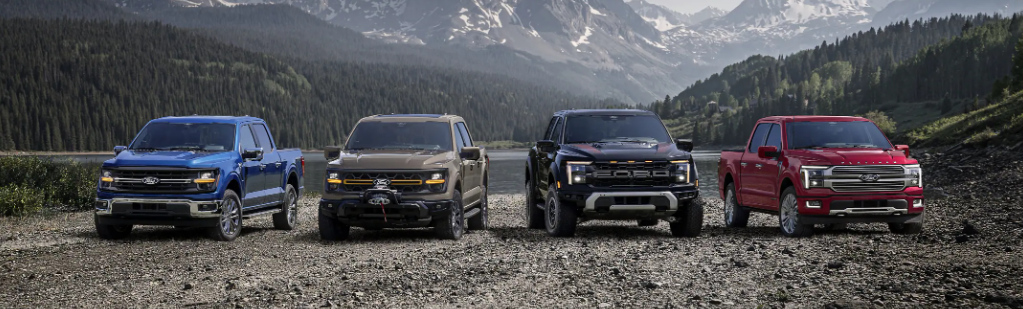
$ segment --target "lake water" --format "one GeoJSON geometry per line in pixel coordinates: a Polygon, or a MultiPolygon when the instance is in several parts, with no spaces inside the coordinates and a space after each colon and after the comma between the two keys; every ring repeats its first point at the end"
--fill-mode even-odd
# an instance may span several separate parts
{"type": "MultiPolygon", "coordinates": [[[[491,185],[489,193],[502,194],[524,193],[524,176],[525,162],[528,152],[520,150],[488,150],[491,159],[490,176],[491,185]]],[[[717,196],[717,165],[720,155],[720,150],[696,150],[693,154],[698,169],[700,173],[701,193],[705,196],[717,196]]],[[[326,160],[321,153],[305,153],[306,167],[305,187],[307,192],[321,192],[323,185],[323,180],[325,176],[326,160]]],[[[113,155],[79,155],[70,157],[82,162],[98,163],[110,159],[113,155]]]]}

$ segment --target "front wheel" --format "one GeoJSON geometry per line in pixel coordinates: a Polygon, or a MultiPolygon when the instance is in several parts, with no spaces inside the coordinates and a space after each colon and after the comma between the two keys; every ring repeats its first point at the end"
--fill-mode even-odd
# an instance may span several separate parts
{"type": "Polygon", "coordinates": [[[701,200],[697,199],[689,202],[688,205],[682,206],[685,208],[679,210],[675,217],[675,221],[670,223],[670,229],[674,237],[695,237],[699,236],[702,230],[703,217],[704,213],[703,205],[701,200]]]}
{"type": "Polygon", "coordinates": [[[482,196],[480,200],[479,207],[479,213],[473,217],[468,220],[468,230],[485,230],[489,228],[488,213],[488,207],[487,188],[485,185],[482,189],[482,196]]]}
{"type": "Polygon", "coordinates": [[[567,207],[561,203],[558,197],[557,189],[554,183],[549,186],[546,208],[546,228],[549,235],[556,237],[570,237],[574,236],[577,224],[578,223],[576,210],[572,207],[567,207]]]}
{"type": "Polygon", "coordinates": [[[789,186],[782,194],[782,198],[779,213],[779,220],[783,236],[794,237],[808,237],[813,235],[813,225],[802,224],[799,220],[798,211],[798,204],[794,188],[789,186]]]}
{"type": "Polygon", "coordinates": [[[435,227],[435,231],[438,237],[442,239],[458,240],[463,236],[465,220],[464,217],[464,211],[462,201],[462,196],[460,192],[456,190],[452,199],[453,200],[448,214],[445,218],[438,220],[435,227]]]}
{"type": "Polygon", "coordinates": [[[282,206],[282,211],[273,215],[273,224],[275,229],[282,230],[293,230],[298,224],[298,199],[297,192],[291,184],[288,184],[286,188],[285,199],[282,206]]]}
{"type": "Polygon", "coordinates": [[[234,191],[229,190],[225,193],[221,208],[221,214],[219,222],[217,226],[210,229],[211,238],[221,241],[232,241],[239,236],[242,225],[242,214],[240,198],[234,191]]]}

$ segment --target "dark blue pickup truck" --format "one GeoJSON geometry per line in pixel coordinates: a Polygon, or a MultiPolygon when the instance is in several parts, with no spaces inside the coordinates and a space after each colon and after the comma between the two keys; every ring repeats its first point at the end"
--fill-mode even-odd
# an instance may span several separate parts
{"type": "Polygon", "coordinates": [[[207,228],[214,240],[233,241],[240,233],[243,218],[272,214],[274,228],[291,231],[297,224],[297,201],[303,188],[304,158],[299,149],[278,149],[264,121],[253,117],[193,116],[189,117],[166,117],[150,121],[128,146],[115,146],[115,158],[103,163],[98,186],[98,197],[95,204],[95,225],[100,238],[117,239],[128,237],[134,225],[162,225],[207,228]]]}

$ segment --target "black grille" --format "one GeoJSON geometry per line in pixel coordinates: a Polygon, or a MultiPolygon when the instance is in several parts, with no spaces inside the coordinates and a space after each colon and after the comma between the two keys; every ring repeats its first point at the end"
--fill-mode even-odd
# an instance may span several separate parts
{"type": "Polygon", "coordinates": [[[443,184],[428,185],[424,182],[436,171],[428,172],[348,172],[340,174],[343,181],[343,190],[349,192],[360,192],[376,187],[371,183],[377,179],[388,179],[392,184],[387,188],[404,194],[429,193],[432,185],[434,190],[439,191],[443,188],[443,184]]]}
{"type": "Polygon", "coordinates": [[[619,162],[617,163],[598,163],[594,164],[593,179],[593,186],[598,187],[637,186],[669,186],[672,182],[672,164],[665,162],[641,162],[635,163],[619,162]]]}
{"type": "Polygon", "coordinates": [[[174,169],[144,170],[138,169],[130,169],[126,170],[111,170],[112,177],[116,180],[113,185],[113,190],[123,192],[155,192],[178,193],[190,193],[199,191],[198,186],[192,181],[199,176],[200,170],[174,169]],[[147,184],[143,180],[149,177],[154,177],[160,180],[156,184],[147,184]]]}

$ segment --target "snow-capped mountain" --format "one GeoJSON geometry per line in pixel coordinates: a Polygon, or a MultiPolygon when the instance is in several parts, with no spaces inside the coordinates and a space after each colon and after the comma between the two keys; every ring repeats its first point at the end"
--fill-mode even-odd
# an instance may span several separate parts
{"type": "Polygon", "coordinates": [[[953,14],[972,15],[979,13],[999,13],[1003,15],[1010,15],[1017,12],[1023,11],[1023,0],[895,0],[874,16],[874,23],[879,25],[908,19],[912,20],[936,16],[945,16],[953,14]]]}
{"type": "Polygon", "coordinates": [[[647,21],[655,26],[658,30],[665,31],[681,26],[694,25],[709,19],[720,17],[728,13],[728,12],[718,8],[712,7],[708,7],[698,12],[689,14],[675,11],[664,6],[650,3],[644,0],[630,0],[626,2],[641,16],[647,21]]]}

